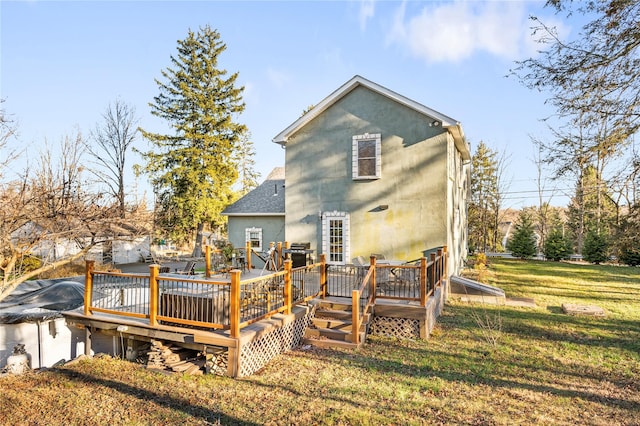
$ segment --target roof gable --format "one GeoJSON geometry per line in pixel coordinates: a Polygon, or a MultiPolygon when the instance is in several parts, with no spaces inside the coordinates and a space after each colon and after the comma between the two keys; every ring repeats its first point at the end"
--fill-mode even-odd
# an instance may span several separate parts
{"type": "Polygon", "coordinates": [[[359,87],[364,87],[382,95],[418,112],[438,123],[453,136],[455,145],[460,152],[464,160],[468,160],[471,158],[469,148],[466,142],[462,128],[458,121],[437,111],[432,109],[360,76],[356,75],[324,99],[305,114],[299,118],[273,138],[273,142],[286,146],[289,137],[302,128],[356,88],[359,87]]]}

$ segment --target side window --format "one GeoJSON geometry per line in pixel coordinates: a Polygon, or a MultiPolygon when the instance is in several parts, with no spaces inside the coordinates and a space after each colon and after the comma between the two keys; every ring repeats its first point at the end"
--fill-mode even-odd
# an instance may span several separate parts
{"type": "Polygon", "coordinates": [[[246,241],[250,242],[251,248],[256,251],[262,251],[262,228],[257,228],[254,227],[245,229],[246,241]]]}
{"type": "Polygon", "coordinates": [[[366,133],[362,135],[356,135],[352,137],[352,177],[354,180],[361,179],[377,179],[381,177],[381,134],[370,134],[366,133]]]}

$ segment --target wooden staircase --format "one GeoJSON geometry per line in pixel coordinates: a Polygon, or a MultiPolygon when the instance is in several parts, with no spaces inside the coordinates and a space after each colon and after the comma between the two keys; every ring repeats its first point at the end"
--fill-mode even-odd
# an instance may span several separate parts
{"type": "Polygon", "coordinates": [[[316,299],[314,303],[316,303],[315,314],[311,324],[306,330],[304,335],[303,342],[317,347],[334,348],[350,348],[354,349],[359,347],[365,342],[369,324],[372,317],[372,312],[365,312],[364,320],[359,331],[359,344],[354,343],[352,324],[352,307],[350,298],[343,298],[331,297],[326,299],[316,299]]]}

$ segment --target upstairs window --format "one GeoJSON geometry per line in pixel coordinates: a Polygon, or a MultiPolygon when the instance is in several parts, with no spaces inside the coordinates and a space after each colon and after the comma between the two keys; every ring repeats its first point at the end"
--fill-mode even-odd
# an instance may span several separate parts
{"type": "Polygon", "coordinates": [[[377,179],[381,177],[381,134],[366,134],[353,136],[352,141],[352,177],[354,180],[361,179],[377,179]]]}

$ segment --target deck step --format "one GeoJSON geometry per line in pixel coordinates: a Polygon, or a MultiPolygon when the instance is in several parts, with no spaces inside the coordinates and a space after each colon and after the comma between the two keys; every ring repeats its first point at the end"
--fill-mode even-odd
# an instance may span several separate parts
{"type": "Polygon", "coordinates": [[[337,348],[356,349],[360,346],[350,342],[327,339],[303,338],[303,344],[311,345],[315,347],[324,348],[337,348]]]}
{"type": "Polygon", "coordinates": [[[344,310],[334,310],[326,308],[318,307],[315,312],[315,318],[327,318],[336,319],[351,320],[352,316],[352,312],[344,310]]]}
{"type": "Polygon", "coordinates": [[[366,314],[358,336],[360,345],[353,344],[354,338],[352,327],[352,320],[351,303],[349,299],[345,299],[331,298],[317,301],[316,305],[315,316],[312,320],[312,325],[305,331],[304,342],[313,346],[329,348],[331,347],[350,348],[356,348],[362,345],[366,339],[366,335],[368,328],[368,324],[371,319],[371,313],[366,314]]]}
{"type": "MultiPolygon", "coordinates": [[[[350,331],[352,327],[352,323],[351,318],[347,319],[326,317],[324,316],[319,318],[316,316],[312,321],[315,327],[318,328],[337,329],[350,331]]],[[[364,317],[363,326],[367,325],[369,321],[369,315],[364,317]]]]}
{"type": "Polygon", "coordinates": [[[317,300],[316,303],[317,309],[329,310],[334,311],[346,311],[351,312],[351,299],[343,298],[335,298],[333,299],[325,299],[317,300]]]}
{"type": "MultiPolygon", "coordinates": [[[[329,339],[339,341],[353,342],[353,334],[349,331],[332,329],[324,328],[318,329],[310,328],[306,330],[305,335],[306,338],[329,339]]],[[[363,330],[360,333],[360,340],[366,338],[366,334],[363,330]]]]}

